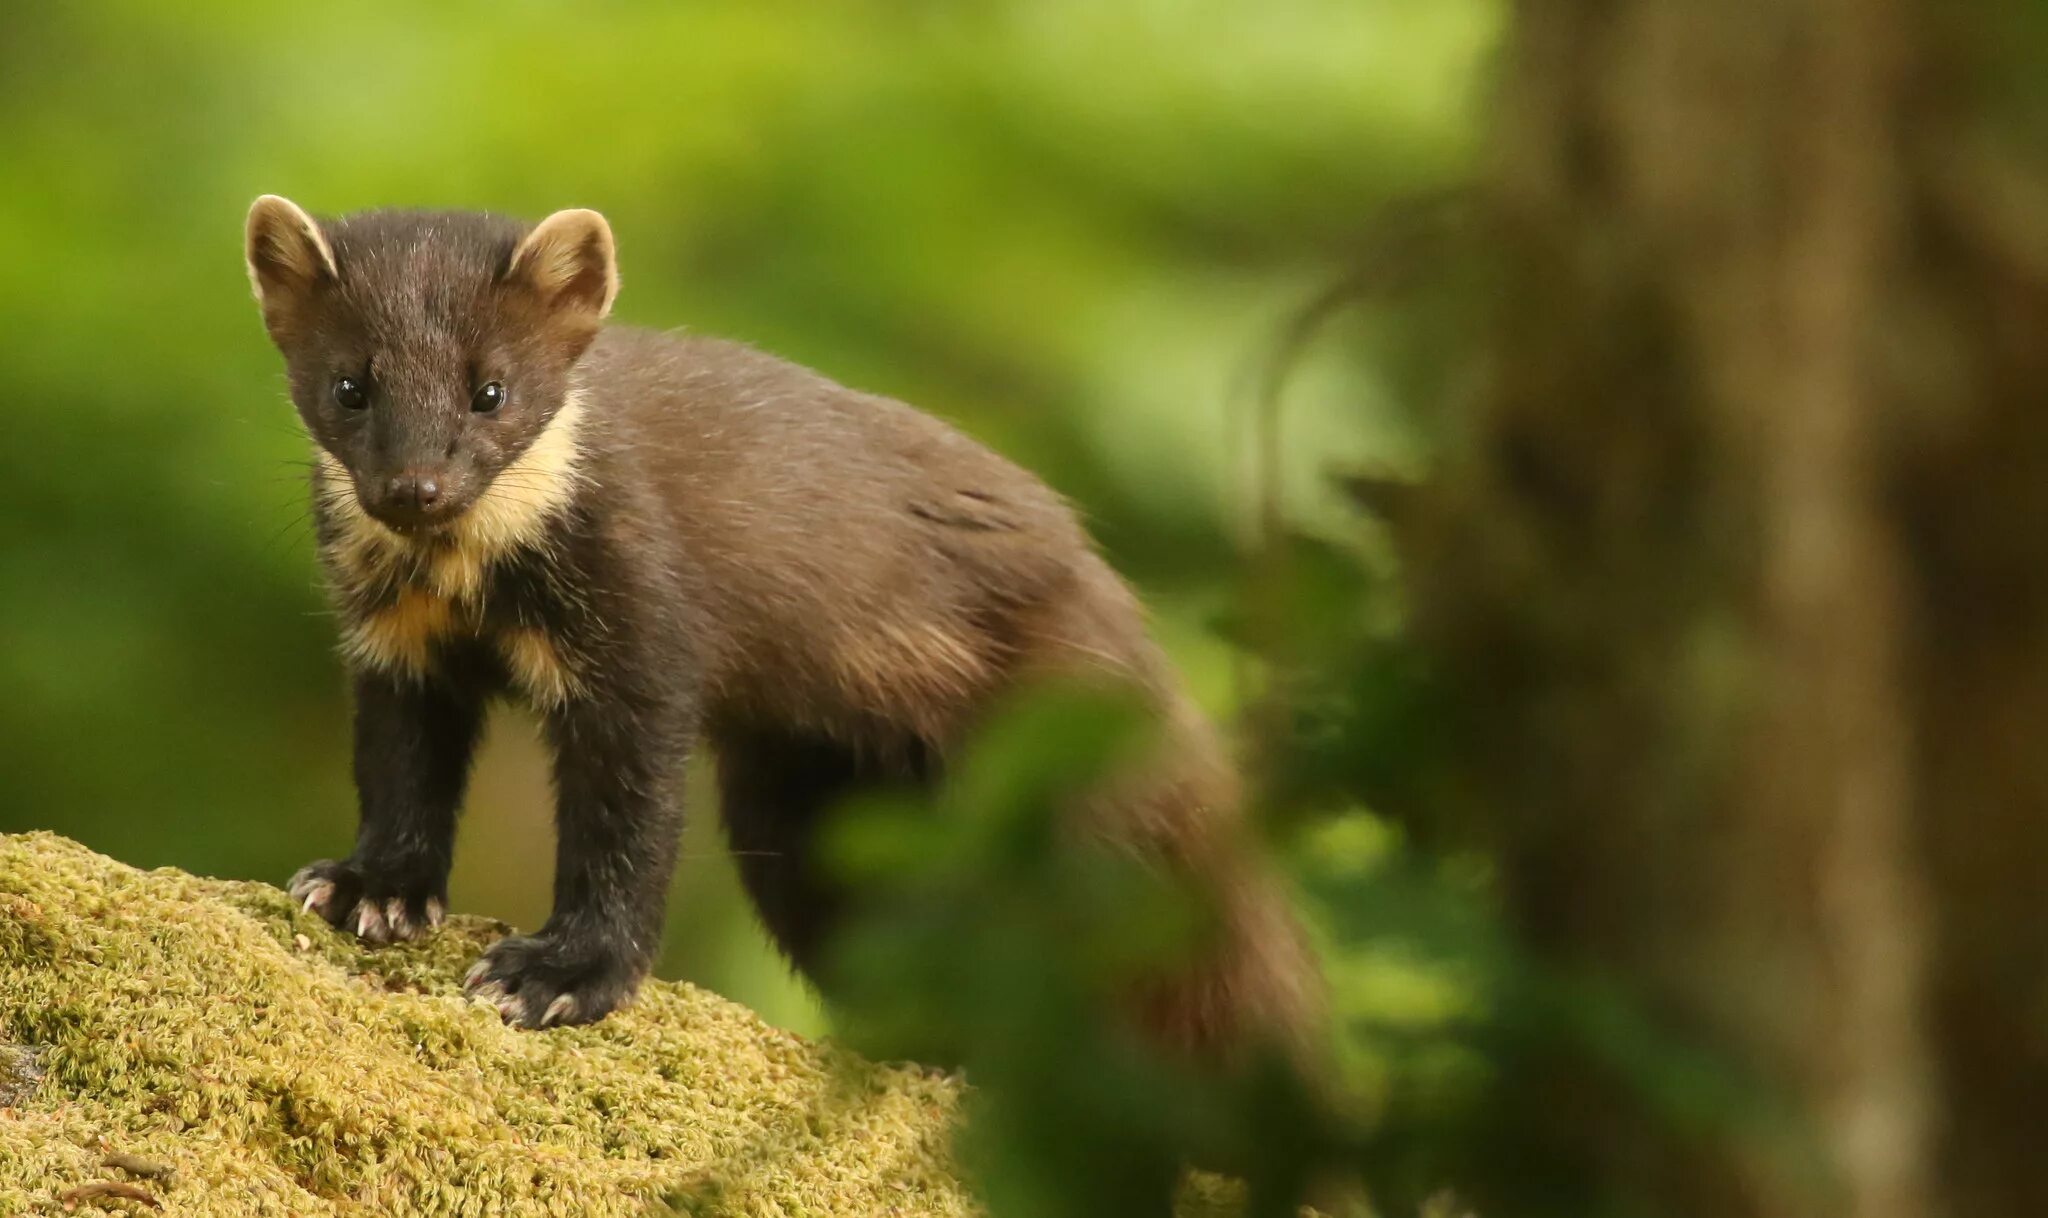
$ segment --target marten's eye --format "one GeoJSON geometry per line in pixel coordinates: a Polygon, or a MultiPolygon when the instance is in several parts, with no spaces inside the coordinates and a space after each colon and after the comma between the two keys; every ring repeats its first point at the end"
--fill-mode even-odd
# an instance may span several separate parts
{"type": "Polygon", "coordinates": [[[361,382],[351,377],[341,377],[336,380],[333,387],[333,397],[337,404],[346,409],[359,410],[367,405],[367,394],[361,382]]]}
{"type": "Polygon", "coordinates": [[[487,414],[497,411],[506,401],[509,395],[502,383],[493,381],[478,388],[472,398],[471,408],[474,412],[487,414]]]}

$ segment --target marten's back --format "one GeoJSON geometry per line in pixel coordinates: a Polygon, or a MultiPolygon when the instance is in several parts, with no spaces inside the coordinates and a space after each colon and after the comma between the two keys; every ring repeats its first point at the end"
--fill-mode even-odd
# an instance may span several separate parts
{"type": "Polygon", "coordinates": [[[804,721],[839,735],[908,726],[933,745],[952,740],[973,710],[1020,665],[1104,667],[1156,689],[1162,668],[1145,636],[1136,600],[1096,553],[1066,503],[1033,476],[936,419],[734,342],[608,326],[582,364],[591,476],[614,507],[646,515],[635,534],[667,538],[669,561],[692,572],[714,713],[804,721]],[[650,488],[636,499],[617,493],[628,486],[650,488]]]}

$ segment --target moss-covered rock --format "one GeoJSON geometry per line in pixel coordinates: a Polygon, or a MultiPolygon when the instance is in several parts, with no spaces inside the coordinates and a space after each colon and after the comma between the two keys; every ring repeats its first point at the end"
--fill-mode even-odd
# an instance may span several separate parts
{"type": "Polygon", "coordinates": [[[45,1212],[73,1187],[127,1176],[102,1162],[113,1151],[175,1168],[171,1178],[142,1181],[173,1214],[605,1214],[646,1212],[669,1200],[685,1213],[953,1215],[974,1209],[947,1163],[948,1131],[959,1107],[960,1085],[914,1068],[875,1065],[768,1026],[741,1007],[686,984],[650,983],[633,1006],[592,1027],[520,1032],[457,993],[464,968],[503,927],[459,916],[426,942],[368,950],[295,908],[278,888],[129,868],[50,834],[0,837],[0,1091],[0,1214],[45,1212]]]}
{"type": "MultiPolygon", "coordinates": [[[[767,1025],[744,1008],[684,983],[649,982],[633,1005],[594,1026],[526,1032],[503,1027],[495,1010],[460,998],[459,977],[504,925],[458,916],[424,942],[371,949],[335,932],[268,885],[135,870],[52,834],[0,835],[0,1216],[56,1211],[67,1198],[120,1211],[145,1204],[90,1190],[109,1183],[142,1188],[172,1215],[608,1215],[941,1216],[979,1212],[948,1158],[963,1084],[916,1067],[879,1065],[767,1025]]],[[[1241,1185],[1197,1172],[1181,1188],[1180,1218],[1229,1218],[1244,1205],[1241,1185]]]]}

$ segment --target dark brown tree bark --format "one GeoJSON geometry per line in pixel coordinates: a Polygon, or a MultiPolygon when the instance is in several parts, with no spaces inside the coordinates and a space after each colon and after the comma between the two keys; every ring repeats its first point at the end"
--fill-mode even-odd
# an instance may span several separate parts
{"type": "Polygon", "coordinates": [[[1486,386],[1404,536],[1421,634],[1469,716],[1456,741],[1465,788],[1436,812],[1478,827],[1502,852],[1509,910],[1543,968],[1588,993],[1616,992],[1656,1035],[1706,1052],[1694,1074],[1635,1067],[1610,1035],[1565,1033],[1519,1066],[1522,1150],[1578,1189],[1662,1215],[2048,1215],[2048,218],[2048,155],[2026,124],[2026,80],[2048,81],[2048,53],[2022,10],[1919,0],[1524,0],[1508,50],[1489,207],[1503,270],[1486,386]]]}

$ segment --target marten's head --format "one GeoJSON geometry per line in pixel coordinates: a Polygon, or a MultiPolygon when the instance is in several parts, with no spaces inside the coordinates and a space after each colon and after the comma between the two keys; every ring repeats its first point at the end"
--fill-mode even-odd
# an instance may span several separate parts
{"type": "Polygon", "coordinates": [[[283,197],[263,196],[250,209],[246,229],[247,266],[270,336],[285,358],[292,397],[308,431],[323,451],[327,476],[344,475],[357,505],[375,521],[402,535],[435,535],[473,515],[505,515],[506,503],[527,504],[560,492],[537,481],[566,476],[561,452],[540,460],[549,449],[573,448],[573,438],[556,435],[573,425],[572,386],[571,369],[596,335],[618,288],[613,238],[603,216],[588,210],[559,211],[530,229],[515,221],[480,213],[387,211],[364,213],[321,224],[283,197]]]}

